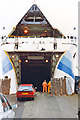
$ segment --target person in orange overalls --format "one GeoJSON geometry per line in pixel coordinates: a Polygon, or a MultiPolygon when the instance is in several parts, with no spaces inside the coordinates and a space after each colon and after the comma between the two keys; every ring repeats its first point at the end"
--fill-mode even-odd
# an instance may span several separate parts
{"type": "Polygon", "coordinates": [[[48,93],[50,93],[51,85],[51,81],[49,81],[48,86],[48,93]]]}
{"type": "Polygon", "coordinates": [[[43,83],[42,82],[43,89],[43,93],[46,92],[47,92],[47,84],[45,79],[43,83]]]}

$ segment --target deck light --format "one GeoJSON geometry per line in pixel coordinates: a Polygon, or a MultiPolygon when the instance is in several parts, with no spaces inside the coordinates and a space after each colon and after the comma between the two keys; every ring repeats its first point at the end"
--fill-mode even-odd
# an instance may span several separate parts
{"type": "Polygon", "coordinates": [[[48,63],[48,60],[44,61],[47,63],[48,63]]]}
{"type": "Polygon", "coordinates": [[[12,56],[13,60],[15,57],[13,54],[12,56]]]}
{"type": "Polygon", "coordinates": [[[56,58],[60,57],[58,56],[60,55],[56,55],[56,58]]]}
{"type": "Polygon", "coordinates": [[[28,63],[28,60],[25,60],[26,63],[28,63]]]}
{"type": "Polygon", "coordinates": [[[27,35],[28,32],[27,28],[26,30],[25,28],[24,33],[26,33],[27,35]]]}
{"type": "Polygon", "coordinates": [[[47,32],[47,30],[44,31],[47,32]]]}
{"type": "Polygon", "coordinates": [[[21,62],[21,60],[18,61],[21,62]]]}

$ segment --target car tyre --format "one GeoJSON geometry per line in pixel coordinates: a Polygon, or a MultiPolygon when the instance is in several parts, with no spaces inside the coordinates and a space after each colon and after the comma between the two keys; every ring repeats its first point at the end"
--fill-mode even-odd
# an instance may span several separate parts
{"type": "Polygon", "coordinates": [[[32,97],[31,100],[34,100],[34,97],[32,97]]]}
{"type": "Polygon", "coordinates": [[[17,102],[18,101],[21,99],[17,98],[17,102]]]}

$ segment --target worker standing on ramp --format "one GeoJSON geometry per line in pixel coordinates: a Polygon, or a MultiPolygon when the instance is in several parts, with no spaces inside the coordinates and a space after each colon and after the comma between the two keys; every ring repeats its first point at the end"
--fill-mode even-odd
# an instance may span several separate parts
{"type": "Polygon", "coordinates": [[[51,85],[51,81],[49,81],[48,86],[48,93],[50,93],[51,85]]]}
{"type": "Polygon", "coordinates": [[[45,79],[43,83],[42,82],[43,89],[43,93],[46,92],[47,92],[47,84],[45,79]]]}

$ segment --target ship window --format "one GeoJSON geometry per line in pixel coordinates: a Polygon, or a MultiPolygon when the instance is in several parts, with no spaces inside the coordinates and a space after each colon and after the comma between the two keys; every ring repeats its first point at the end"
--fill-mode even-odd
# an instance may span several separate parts
{"type": "Polygon", "coordinates": [[[65,39],[66,39],[65,35],[64,38],[65,39]]]}
{"type": "Polygon", "coordinates": [[[23,20],[28,21],[29,21],[33,22],[34,18],[32,17],[28,17],[23,20]]]}
{"type": "Polygon", "coordinates": [[[40,19],[35,19],[35,22],[42,22],[44,20],[40,19]]]}
{"type": "Polygon", "coordinates": [[[26,22],[33,22],[35,20],[31,19],[26,19],[26,22]]]}
{"type": "Polygon", "coordinates": [[[69,36],[66,37],[69,39],[69,36]]]}
{"type": "Polygon", "coordinates": [[[77,39],[75,36],[74,39],[77,39]]]}
{"type": "Polygon", "coordinates": [[[57,49],[57,43],[54,43],[54,47],[53,45],[54,49],[57,49]]]}
{"type": "Polygon", "coordinates": [[[73,39],[73,36],[70,36],[70,39],[73,39]]]}
{"type": "Polygon", "coordinates": [[[34,6],[33,5],[32,10],[34,10],[34,6]]]}
{"type": "Polygon", "coordinates": [[[37,10],[37,6],[35,6],[35,10],[37,10]]]}

